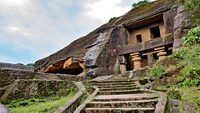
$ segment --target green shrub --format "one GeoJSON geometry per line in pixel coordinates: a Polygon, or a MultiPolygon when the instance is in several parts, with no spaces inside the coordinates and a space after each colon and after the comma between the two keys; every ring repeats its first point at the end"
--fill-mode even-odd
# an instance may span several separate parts
{"type": "Polygon", "coordinates": [[[179,83],[180,86],[185,87],[193,87],[198,86],[198,85],[200,81],[197,79],[193,79],[193,80],[186,78],[180,85],[179,83]]]}
{"type": "Polygon", "coordinates": [[[162,65],[156,64],[155,64],[151,67],[150,67],[148,72],[147,75],[153,78],[154,78],[161,76],[164,72],[165,74],[165,69],[162,65]]]}
{"type": "Polygon", "coordinates": [[[167,91],[167,96],[171,99],[176,99],[181,100],[181,95],[179,91],[179,90],[172,88],[171,90],[167,91]]]}
{"type": "Polygon", "coordinates": [[[183,60],[187,52],[186,48],[183,47],[181,48],[173,54],[173,57],[179,60],[183,60]]]}
{"type": "Polygon", "coordinates": [[[200,45],[195,45],[188,47],[184,47],[182,48],[173,55],[176,59],[178,61],[177,65],[179,66],[177,67],[183,67],[183,68],[179,74],[179,75],[176,76],[176,81],[178,85],[178,86],[183,87],[191,87],[198,86],[200,83],[200,45]]]}
{"type": "Polygon", "coordinates": [[[135,8],[141,6],[143,6],[149,3],[149,0],[142,0],[144,1],[140,1],[137,3],[132,4],[132,7],[135,8]]]}
{"type": "Polygon", "coordinates": [[[193,79],[198,78],[200,78],[200,64],[193,64],[191,65],[185,66],[181,72],[183,74],[184,74],[185,77],[189,77],[193,79]]]}
{"type": "Polygon", "coordinates": [[[111,19],[110,17],[109,23],[117,20],[119,18],[117,17],[112,17],[111,19]]]}
{"type": "Polygon", "coordinates": [[[184,4],[186,8],[188,8],[190,10],[196,10],[200,9],[200,0],[180,0],[184,2],[181,2],[184,4]]]}
{"type": "Polygon", "coordinates": [[[199,58],[200,54],[200,45],[193,45],[195,46],[185,47],[184,47],[179,50],[175,53],[174,53],[173,57],[176,58],[177,62],[178,60],[177,66],[179,67],[186,66],[194,64],[198,65],[199,63],[200,65],[200,56],[199,58]]]}
{"type": "Polygon", "coordinates": [[[191,64],[193,65],[188,65],[184,67],[181,71],[180,75],[178,76],[176,80],[179,86],[182,87],[194,87],[199,85],[200,83],[200,64],[191,64]]]}
{"type": "Polygon", "coordinates": [[[196,25],[200,24],[200,0],[177,0],[179,4],[183,5],[190,13],[191,15],[192,13],[192,19],[191,17],[192,25],[192,26],[196,26],[196,25]]]}
{"type": "Polygon", "coordinates": [[[200,42],[200,27],[197,27],[193,28],[187,32],[189,33],[185,34],[187,35],[183,37],[183,44],[187,46],[191,46],[195,44],[199,44],[200,42]]]}

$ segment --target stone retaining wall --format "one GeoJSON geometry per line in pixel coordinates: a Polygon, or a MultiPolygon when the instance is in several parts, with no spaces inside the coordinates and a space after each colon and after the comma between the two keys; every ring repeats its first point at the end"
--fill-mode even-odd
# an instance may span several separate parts
{"type": "Polygon", "coordinates": [[[63,93],[64,92],[66,96],[67,94],[65,93],[70,93],[64,90],[67,90],[71,88],[75,86],[74,85],[71,81],[53,80],[49,81],[50,80],[16,80],[6,91],[3,95],[1,99],[4,101],[14,100],[23,98],[27,99],[26,98],[40,97],[44,97],[54,95],[59,95],[59,93],[63,93]]]}
{"type": "Polygon", "coordinates": [[[12,70],[1,70],[0,68],[0,88],[2,88],[12,83],[17,79],[33,79],[35,75],[34,74],[33,72],[27,71],[12,70]]]}
{"type": "Polygon", "coordinates": [[[80,82],[76,82],[78,83],[75,83],[78,89],[78,91],[74,96],[74,97],[67,102],[64,106],[58,109],[55,113],[72,113],[81,103],[86,97],[86,94],[84,93],[85,89],[84,85],[80,82]]]}

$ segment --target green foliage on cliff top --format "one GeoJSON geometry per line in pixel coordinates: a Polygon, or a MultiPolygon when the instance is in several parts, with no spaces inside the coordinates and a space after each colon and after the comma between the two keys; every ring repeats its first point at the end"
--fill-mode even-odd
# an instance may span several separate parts
{"type": "Polygon", "coordinates": [[[110,17],[109,23],[116,21],[118,21],[116,20],[120,18],[118,17],[112,17],[111,19],[110,17]]]}
{"type": "Polygon", "coordinates": [[[188,8],[190,10],[196,10],[200,9],[200,0],[180,0],[182,3],[183,4],[187,7],[185,8],[188,8]]]}
{"type": "Polygon", "coordinates": [[[143,6],[149,3],[149,0],[142,0],[144,1],[140,1],[137,3],[132,4],[132,7],[135,8],[141,6],[143,6]]]}
{"type": "Polygon", "coordinates": [[[193,23],[193,26],[195,26],[199,24],[200,24],[200,0],[178,0],[181,5],[185,5],[184,6],[189,12],[190,10],[190,14],[192,14],[192,18],[191,19],[193,23]]]}

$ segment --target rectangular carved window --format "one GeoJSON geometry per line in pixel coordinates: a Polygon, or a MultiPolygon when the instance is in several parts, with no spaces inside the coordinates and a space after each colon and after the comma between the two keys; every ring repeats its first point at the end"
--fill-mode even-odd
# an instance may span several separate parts
{"type": "Polygon", "coordinates": [[[139,43],[143,42],[142,41],[142,35],[140,34],[138,35],[136,35],[137,41],[139,43]]]}
{"type": "Polygon", "coordinates": [[[151,36],[152,39],[156,38],[160,38],[161,37],[160,30],[159,26],[155,26],[155,27],[150,28],[151,36]]]}

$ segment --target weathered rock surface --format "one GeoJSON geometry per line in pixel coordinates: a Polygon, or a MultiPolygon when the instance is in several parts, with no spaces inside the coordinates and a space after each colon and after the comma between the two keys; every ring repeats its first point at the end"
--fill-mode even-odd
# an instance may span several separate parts
{"type": "MultiPolygon", "coordinates": [[[[69,45],[57,52],[45,58],[39,60],[34,64],[35,68],[35,71],[40,72],[45,72],[48,68],[51,72],[53,69],[55,73],[64,72],[68,71],[70,73],[74,71],[77,71],[77,67],[71,68],[69,69],[71,70],[61,70],[59,69],[63,69],[63,64],[70,58],[75,58],[74,63],[85,64],[85,57],[90,49],[95,45],[93,45],[97,40],[97,39],[101,33],[105,34],[109,34],[107,37],[108,40],[99,47],[99,49],[95,49],[97,53],[95,57],[95,61],[93,62],[94,66],[88,66],[96,69],[94,69],[96,75],[105,75],[112,74],[115,72],[119,72],[118,57],[119,52],[117,48],[120,46],[126,45],[128,44],[128,40],[129,32],[126,27],[134,22],[136,22],[149,17],[154,16],[157,14],[163,13],[163,18],[166,28],[166,34],[170,33],[178,39],[178,35],[182,34],[182,30],[184,29],[179,30],[180,26],[185,29],[185,26],[181,25],[180,24],[179,22],[183,19],[185,19],[185,12],[183,13],[179,7],[178,15],[176,12],[176,8],[173,0],[159,0],[148,4],[148,8],[147,6],[138,7],[131,10],[127,13],[124,15],[105,24],[93,31],[87,35],[73,42],[69,45]],[[178,16],[174,19],[174,18],[175,16],[178,16]],[[175,27],[178,26],[178,28],[175,27]],[[173,32],[176,31],[175,33],[173,32]]],[[[81,73],[81,67],[83,71],[85,71],[88,67],[81,66],[80,70],[79,70],[81,73]]]]}
{"type": "Polygon", "coordinates": [[[191,26],[191,16],[188,11],[183,7],[185,6],[179,6],[177,10],[177,14],[174,20],[174,43],[173,47],[175,51],[176,49],[181,47],[182,43],[182,38],[183,34],[187,32],[191,26]]]}

